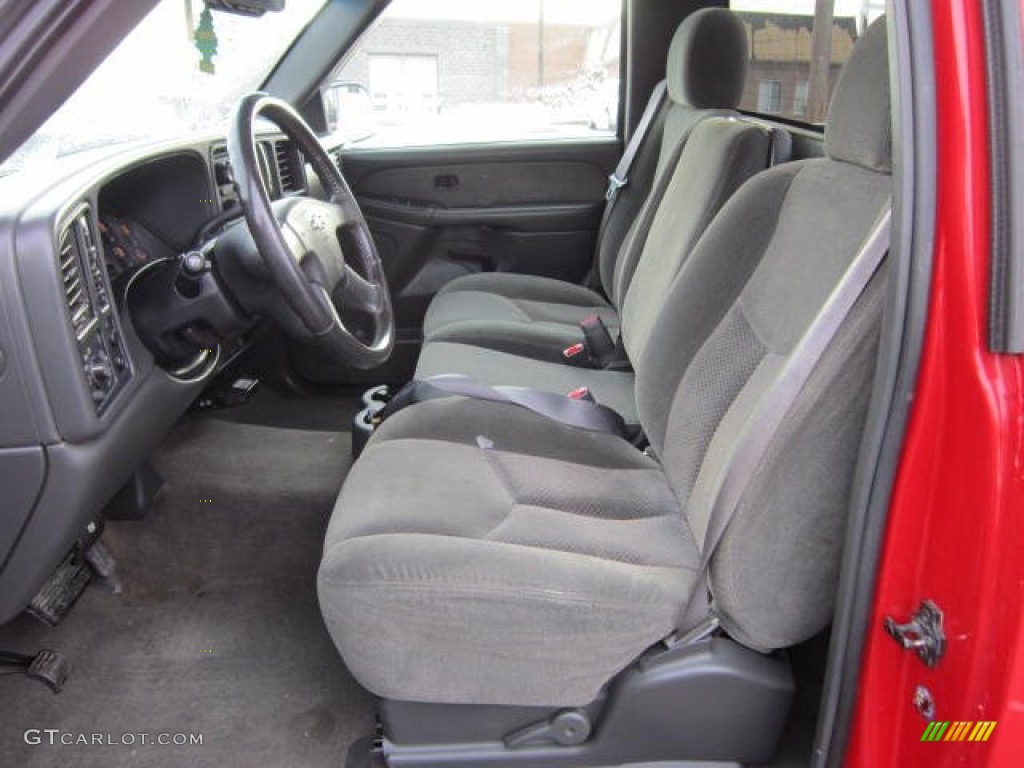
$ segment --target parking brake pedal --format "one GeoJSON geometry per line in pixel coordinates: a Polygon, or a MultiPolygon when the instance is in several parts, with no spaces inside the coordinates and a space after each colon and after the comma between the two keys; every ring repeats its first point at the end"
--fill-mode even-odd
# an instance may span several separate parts
{"type": "Polygon", "coordinates": [[[22,671],[28,677],[44,684],[55,693],[60,693],[69,674],[70,666],[65,656],[55,651],[44,649],[34,656],[10,652],[0,651],[0,667],[11,668],[22,671]]]}

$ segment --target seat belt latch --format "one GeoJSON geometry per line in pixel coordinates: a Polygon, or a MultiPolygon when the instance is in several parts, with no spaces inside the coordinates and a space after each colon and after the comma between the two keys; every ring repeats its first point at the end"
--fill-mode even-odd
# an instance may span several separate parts
{"type": "Polygon", "coordinates": [[[584,386],[575,389],[566,394],[568,398],[575,400],[589,402],[596,402],[588,387],[584,386]]]}
{"type": "Polygon", "coordinates": [[[562,351],[562,355],[565,360],[577,364],[587,361],[586,348],[585,343],[576,343],[566,348],[562,351]]]}
{"type": "Polygon", "coordinates": [[[629,180],[620,177],[613,173],[608,178],[608,185],[605,196],[606,201],[610,201],[617,197],[619,190],[626,186],[629,180]]]}
{"type": "Polygon", "coordinates": [[[580,321],[579,326],[584,336],[584,348],[593,366],[599,368],[608,368],[616,358],[617,352],[617,345],[603,321],[598,315],[591,315],[580,321]]]}

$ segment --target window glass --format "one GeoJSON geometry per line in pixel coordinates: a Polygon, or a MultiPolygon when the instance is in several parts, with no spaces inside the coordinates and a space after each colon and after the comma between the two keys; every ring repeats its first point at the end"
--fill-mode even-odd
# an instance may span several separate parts
{"type": "Polygon", "coordinates": [[[332,75],[324,89],[328,118],[336,122],[335,131],[357,146],[396,146],[569,138],[615,134],[618,114],[621,0],[394,0],[332,75]]]}
{"type": "Polygon", "coordinates": [[[842,67],[849,56],[857,39],[867,25],[884,12],[884,0],[732,0],[730,7],[740,15],[746,25],[751,56],[747,84],[740,109],[821,124],[825,121],[832,90],[842,67]]]}
{"type": "Polygon", "coordinates": [[[223,134],[233,107],[244,94],[257,89],[290,44],[323,7],[325,0],[289,0],[282,10],[255,17],[215,11],[205,15],[203,3],[178,0],[161,0],[35,133],[0,166],[0,176],[31,166],[38,166],[72,154],[138,140],[157,140],[197,132],[223,134]],[[201,25],[208,25],[205,34],[213,36],[213,54],[208,57],[197,49],[195,40],[201,25]]]}

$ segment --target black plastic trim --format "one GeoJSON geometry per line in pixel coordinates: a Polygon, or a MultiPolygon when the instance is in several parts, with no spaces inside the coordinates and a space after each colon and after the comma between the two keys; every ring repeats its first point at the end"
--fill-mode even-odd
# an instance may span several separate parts
{"type": "Polygon", "coordinates": [[[989,347],[993,353],[1024,354],[1024,138],[1024,47],[1021,40],[1022,18],[1019,4],[986,0],[982,5],[985,25],[990,161],[990,260],[989,347]]]}
{"type": "Polygon", "coordinates": [[[551,768],[592,768],[598,766],[656,764],[660,765],[701,766],[764,763],[774,756],[793,696],[794,683],[788,658],[784,654],[762,655],[721,636],[668,649],[655,647],[616,676],[598,698],[583,706],[549,710],[548,716],[538,708],[382,702],[382,749],[388,768],[514,768],[532,766],[551,768]],[[578,722],[589,721],[594,727],[580,741],[564,742],[544,731],[545,720],[570,713],[578,722]],[[537,726],[536,739],[520,740],[530,725],[537,726]]]}

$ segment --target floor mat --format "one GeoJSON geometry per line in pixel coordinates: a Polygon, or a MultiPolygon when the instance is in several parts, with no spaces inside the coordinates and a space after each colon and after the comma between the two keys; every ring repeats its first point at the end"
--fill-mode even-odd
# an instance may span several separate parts
{"type": "Polygon", "coordinates": [[[104,539],[117,557],[125,591],[113,595],[91,585],[61,626],[51,630],[24,616],[0,630],[0,649],[32,652],[46,646],[68,654],[74,667],[64,692],[56,697],[40,684],[19,676],[0,678],[0,764],[24,766],[340,766],[348,744],[372,728],[372,700],[349,676],[322,624],[316,600],[315,577],[326,522],[349,463],[348,433],[272,428],[195,415],[182,422],[153,461],[169,484],[156,510],[145,521],[109,523],[104,539]],[[202,745],[155,745],[162,734],[200,735],[202,745]],[[97,736],[102,740],[133,744],[80,744],[97,736]],[[44,729],[58,729],[54,746],[44,729]]]}

